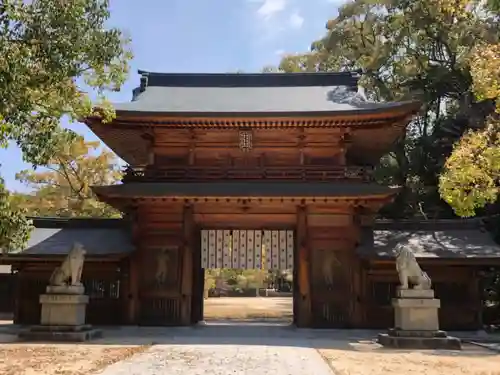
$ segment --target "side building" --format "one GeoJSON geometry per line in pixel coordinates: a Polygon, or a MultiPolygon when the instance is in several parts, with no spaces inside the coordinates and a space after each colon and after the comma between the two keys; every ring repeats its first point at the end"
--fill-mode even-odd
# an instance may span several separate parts
{"type": "MultiPolygon", "coordinates": [[[[116,104],[116,120],[105,124],[97,117],[85,119],[87,124],[129,167],[121,185],[93,187],[99,198],[126,213],[127,220],[116,222],[114,237],[124,243],[117,254],[101,249],[102,261],[96,261],[96,271],[114,275],[120,280],[120,294],[114,304],[121,311],[113,316],[117,324],[170,325],[190,325],[203,319],[203,271],[209,268],[253,268],[294,269],[294,323],[300,327],[330,327],[334,328],[391,326],[392,313],[387,302],[392,296],[396,278],[392,250],[396,243],[411,240],[424,244],[423,266],[441,287],[446,298],[466,280],[479,280],[482,267],[491,266],[500,255],[498,248],[479,227],[467,227],[472,222],[434,223],[418,230],[412,224],[374,223],[376,212],[396,195],[399,189],[377,185],[372,177],[373,167],[398,139],[420,107],[419,102],[376,103],[368,101],[358,88],[359,73],[233,74],[170,74],[141,72],[141,82],[130,103],[116,104]],[[466,229],[454,231],[446,226],[465,225],[471,238],[455,237],[466,229]],[[431,263],[438,271],[431,271],[431,263]]],[[[449,329],[446,319],[456,328],[477,327],[482,315],[480,288],[468,283],[467,296],[459,303],[465,318],[450,317],[443,306],[443,328],[449,329]]],[[[36,271],[44,262],[24,258],[32,249],[7,257],[19,274],[18,301],[27,298],[21,280],[36,271]]],[[[87,281],[91,300],[88,317],[90,324],[100,324],[93,317],[92,283],[87,281]]],[[[26,309],[16,304],[19,323],[26,309]]],[[[87,272],[93,272],[93,256],[89,256],[87,272]]]]}

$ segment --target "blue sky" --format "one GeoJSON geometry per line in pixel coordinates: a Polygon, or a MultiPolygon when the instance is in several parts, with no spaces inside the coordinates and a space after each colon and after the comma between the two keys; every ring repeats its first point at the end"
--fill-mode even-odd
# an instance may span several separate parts
{"type": "MultiPolygon", "coordinates": [[[[307,51],[312,41],[324,35],[327,20],[335,16],[340,1],[334,0],[137,0],[111,0],[111,17],[110,24],[124,30],[132,39],[134,58],[131,64],[131,75],[121,91],[109,97],[114,102],[130,101],[132,89],[139,83],[138,69],[160,72],[233,72],[239,70],[247,72],[259,72],[264,66],[277,64],[284,53],[295,53],[307,51]]],[[[22,157],[16,146],[5,150],[0,150],[0,170],[9,189],[21,191],[26,189],[14,179],[15,173],[30,166],[22,162],[22,157]]],[[[70,127],[90,140],[97,139],[83,124],[74,124],[70,127]]]]}

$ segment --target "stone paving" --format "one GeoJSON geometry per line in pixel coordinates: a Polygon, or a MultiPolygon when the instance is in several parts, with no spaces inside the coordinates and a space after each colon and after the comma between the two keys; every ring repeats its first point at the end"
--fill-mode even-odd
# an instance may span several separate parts
{"type": "Polygon", "coordinates": [[[99,374],[104,375],[148,375],[165,374],[174,375],[178,374],[187,375],[255,375],[269,374],[276,375],[302,375],[306,374],[323,375],[330,375],[334,374],[328,365],[314,348],[278,346],[240,345],[227,346],[223,345],[175,345],[171,346],[157,345],[147,352],[133,357],[125,361],[113,364],[99,374]]]}
{"type": "Polygon", "coordinates": [[[154,343],[153,347],[148,351],[122,362],[116,363],[105,369],[100,375],[154,375],[158,374],[207,375],[260,375],[264,374],[281,375],[303,375],[307,374],[322,375],[330,375],[335,374],[316,349],[318,341],[323,341],[321,335],[311,330],[311,334],[307,334],[308,330],[299,330],[287,327],[268,325],[231,325],[224,324],[193,328],[129,328],[113,331],[108,331],[105,338],[96,342],[105,341],[125,343],[132,338],[135,343],[154,343]]]}

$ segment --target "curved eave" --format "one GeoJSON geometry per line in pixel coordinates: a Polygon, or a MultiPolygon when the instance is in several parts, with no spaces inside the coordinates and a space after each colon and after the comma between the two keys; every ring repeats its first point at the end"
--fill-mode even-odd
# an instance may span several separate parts
{"type": "Polygon", "coordinates": [[[107,186],[93,186],[93,190],[100,199],[111,204],[121,202],[120,205],[135,200],[173,200],[206,201],[231,202],[244,200],[251,201],[276,200],[316,202],[328,201],[389,200],[398,192],[400,188],[382,186],[377,184],[357,183],[342,182],[338,183],[310,182],[306,183],[298,182],[246,182],[164,183],[131,183],[107,186]]]}
{"type": "MultiPolygon", "coordinates": [[[[419,112],[422,104],[418,101],[406,101],[404,102],[382,103],[370,108],[359,107],[348,110],[316,111],[259,112],[176,112],[142,111],[117,108],[114,122],[126,125],[138,125],[145,122],[149,125],[188,126],[200,126],[207,125],[211,126],[224,125],[240,126],[237,121],[245,121],[247,125],[272,125],[305,126],[309,125],[314,126],[349,126],[379,120],[386,121],[398,118],[409,118],[419,112]],[[280,120],[287,124],[279,124],[280,120]]],[[[100,118],[95,116],[83,120],[90,126],[100,122],[100,118]]]]}

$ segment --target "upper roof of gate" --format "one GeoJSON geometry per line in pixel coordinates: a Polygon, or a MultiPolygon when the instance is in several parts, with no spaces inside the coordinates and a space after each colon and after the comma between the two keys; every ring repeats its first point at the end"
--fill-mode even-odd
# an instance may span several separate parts
{"type": "Polygon", "coordinates": [[[96,135],[124,160],[132,165],[146,165],[148,140],[140,137],[156,128],[163,127],[171,129],[201,128],[206,129],[275,128],[341,128],[353,133],[363,129],[384,129],[385,136],[375,136],[382,141],[377,147],[384,150],[400,136],[413,115],[420,111],[421,103],[417,101],[375,102],[367,99],[362,89],[357,86],[361,72],[290,73],[160,73],[140,71],[140,85],[134,90],[131,102],[113,104],[117,114],[112,123],[102,124],[99,116],[88,117],[84,121],[96,135]]]}
{"type": "Polygon", "coordinates": [[[133,98],[131,102],[114,105],[119,117],[127,116],[156,115],[211,117],[222,117],[238,115],[242,117],[275,116],[300,116],[370,114],[378,114],[389,111],[415,111],[420,107],[420,103],[412,101],[402,102],[377,102],[369,101],[358,87],[360,72],[286,73],[234,73],[230,74],[212,73],[159,73],[139,71],[141,75],[140,86],[133,91],[133,98]]]}

